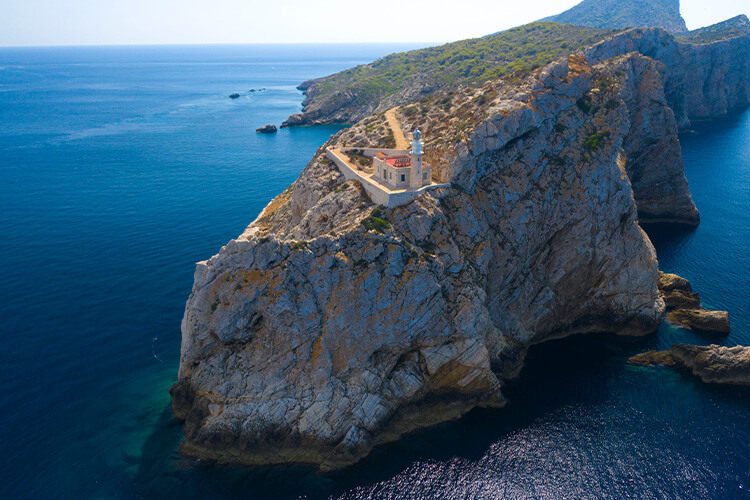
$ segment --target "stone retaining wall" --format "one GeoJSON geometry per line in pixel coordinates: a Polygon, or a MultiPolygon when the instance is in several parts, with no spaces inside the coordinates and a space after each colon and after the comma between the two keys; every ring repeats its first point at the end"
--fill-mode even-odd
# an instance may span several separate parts
{"type": "MultiPolygon", "coordinates": [[[[328,147],[326,153],[327,158],[334,162],[347,180],[356,180],[360,182],[370,198],[376,204],[391,208],[408,204],[426,191],[443,187],[450,187],[450,184],[433,184],[416,189],[392,191],[388,190],[375,181],[361,174],[351,167],[348,163],[328,147]]],[[[380,151],[390,155],[389,151],[396,151],[398,155],[401,150],[389,150],[370,148],[346,148],[345,151],[356,149],[364,151],[374,151],[373,155],[380,151]]],[[[367,153],[363,153],[367,157],[367,153]]]]}

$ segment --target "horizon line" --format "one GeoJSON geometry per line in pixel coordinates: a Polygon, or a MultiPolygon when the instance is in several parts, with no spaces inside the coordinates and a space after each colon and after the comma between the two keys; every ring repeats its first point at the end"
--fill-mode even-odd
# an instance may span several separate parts
{"type": "Polygon", "coordinates": [[[109,43],[55,44],[4,45],[0,43],[0,49],[46,48],[92,48],[99,47],[103,48],[108,47],[114,48],[119,47],[148,47],[177,46],[234,46],[265,45],[270,46],[277,45],[284,45],[288,46],[299,45],[379,45],[383,46],[396,45],[405,45],[409,44],[418,45],[426,44],[435,45],[441,45],[454,42],[459,40],[452,41],[433,41],[429,42],[407,41],[383,42],[379,41],[367,42],[175,42],[153,43],[109,43]]]}

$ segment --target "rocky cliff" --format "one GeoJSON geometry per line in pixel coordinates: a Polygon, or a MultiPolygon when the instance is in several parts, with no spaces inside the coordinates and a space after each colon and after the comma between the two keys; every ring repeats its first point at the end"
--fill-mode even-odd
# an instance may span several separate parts
{"type": "Polygon", "coordinates": [[[697,31],[678,39],[665,31],[657,28],[646,28],[632,29],[612,37],[584,50],[585,57],[592,64],[629,52],[638,52],[665,64],[664,77],[667,99],[676,116],[679,126],[683,129],[689,127],[691,119],[708,119],[725,115],[732,109],[750,105],[750,20],[743,15],[711,28],[697,31]],[[714,33],[711,37],[704,36],[704,32],[714,33]]]}
{"type": "MultiPolygon", "coordinates": [[[[591,44],[596,39],[601,40],[607,33],[597,31],[586,35],[564,31],[558,39],[571,39],[562,43],[571,51],[579,51],[587,56],[591,64],[635,51],[663,62],[665,66],[667,97],[681,129],[688,128],[692,119],[706,119],[724,115],[733,108],[750,105],[750,21],[743,15],[716,25],[698,30],[676,37],[661,28],[637,28],[614,34],[593,48],[581,48],[580,42],[588,38],[591,44]]],[[[427,71],[417,72],[399,80],[397,87],[388,95],[370,91],[375,84],[390,80],[387,75],[371,74],[361,71],[360,77],[367,85],[351,85],[352,78],[347,72],[303,83],[300,87],[306,94],[302,113],[290,117],[284,125],[288,126],[330,123],[354,123],[373,113],[383,112],[393,106],[407,104],[423,96],[447,88],[438,85],[433,73],[427,71]]],[[[446,59],[471,57],[474,52],[483,53],[509,46],[506,42],[497,48],[468,43],[460,52],[445,54],[446,59]]],[[[441,47],[420,51],[420,57],[406,58],[410,53],[405,54],[404,67],[413,66],[430,54],[426,50],[441,51],[441,47]]],[[[561,26],[554,23],[538,23],[530,26],[544,34],[557,32],[549,26],[561,26]]],[[[520,34],[512,38],[510,43],[516,45],[513,55],[522,52],[520,45],[523,38],[520,34]]],[[[526,68],[508,60],[508,54],[500,58],[504,66],[526,68]]],[[[469,79],[461,80],[467,84],[481,82],[487,75],[480,75],[473,80],[469,79]]],[[[477,61],[476,65],[501,64],[486,58],[477,61]]],[[[543,43],[543,35],[532,32],[536,45],[543,43]]],[[[551,54],[559,53],[559,48],[553,49],[544,47],[551,54]]],[[[405,73],[406,69],[400,68],[398,73],[405,73]]]]}
{"type": "MultiPolygon", "coordinates": [[[[663,64],[633,52],[592,65],[582,57],[564,58],[515,83],[500,82],[454,92],[444,104],[405,109],[399,119],[409,128],[414,120],[424,124],[437,174],[454,186],[424,194],[409,205],[387,211],[373,206],[358,182],[346,182],[320,150],[291,187],[272,201],[246,231],[212,258],[197,265],[194,287],[185,310],[179,379],[171,391],[175,416],[185,420],[184,453],[230,462],[261,463],[303,462],[329,469],[353,463],[377,446],[409,431],[460,416],[476,406],[504,406],[503,383],[518,373],[527,345],[583,331],[639,335],[655,330],[666,308],[657,289],[658,267],[653,247],[637,223],[637,207],[630,178],[628,153],[644,144],[672,145],[677,129],[664,93],[663,64]]],[[[331,144],[383,141],[377,116],[332,138],[331,144]]],[[[651,164],[660,152],[648,150],[641,165],[651,164]]]]}

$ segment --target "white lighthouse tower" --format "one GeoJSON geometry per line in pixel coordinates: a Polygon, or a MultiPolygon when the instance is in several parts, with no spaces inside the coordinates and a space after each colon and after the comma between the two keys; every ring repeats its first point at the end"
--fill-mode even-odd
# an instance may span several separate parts
{"type": "Polygon", "coordinates": [[[421,133],[418,128],[414,131],[410,158],[410,187],[420,187],[424,184],[422,155],[423,156],[422,148],[421,133]]]}

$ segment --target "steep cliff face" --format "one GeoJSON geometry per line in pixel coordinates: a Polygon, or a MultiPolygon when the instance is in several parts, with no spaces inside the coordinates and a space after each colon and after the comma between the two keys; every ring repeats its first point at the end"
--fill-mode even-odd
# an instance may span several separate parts
{"type": "MultiPolygon", "coordinates": [[[[666,116],[658,62],[633,54],[592,66],[577,57],[558,61],[513,87],[498,84],[489,99],[471,88],[453,98],[462,101],[474,121],[467,123],[455,117],[434,134],[440,171],[454,186],[425,194],[407,206],[384,211],[373,206],[357,182],[347,182],[319,151],[295,183],[272,202],[248,229],[209,260],[197,265],[193,290],[185,310],[179,381],[171,390],[175,415],[185,420],[184,453],[242,463],[307,462],[328,469],[353,463],[378,445],[411,430],[453,418],[477,406],[503,406],[502,384],[517,373],[527,345],[578,332],[613,332],[636,336],[656,329],[665,306],[657,291],[658,270],[654,249],[637,223],[637,211],[624,156],[628,137],[638,133],[639,116],[655,106],[655,116],[666,116]],[[472,103],[483,108],[479,115],[470,113],[472,103]]],[[[368,129],[355,126],[332,139],[332,143],[350,142],[368,129]]]]}
{"type": "Polygon", "coordinates": [[[731,109],[750,105],[750,20],[744,15],[722,23],[716,29],[708,28],[694,32],[689,36],[678,39],[658,28],[642,28],[630,30],[607,39],[583,51],[588,61],[593,64],[630,52],[638,52],[665,64],[664,75],[667,99],[676,116],[680,129],[689,127],[691,119],[707,119],[726,115],[731,109]],[[711,37],[704,36],[704,31],[712,33],[711,37]]]}

